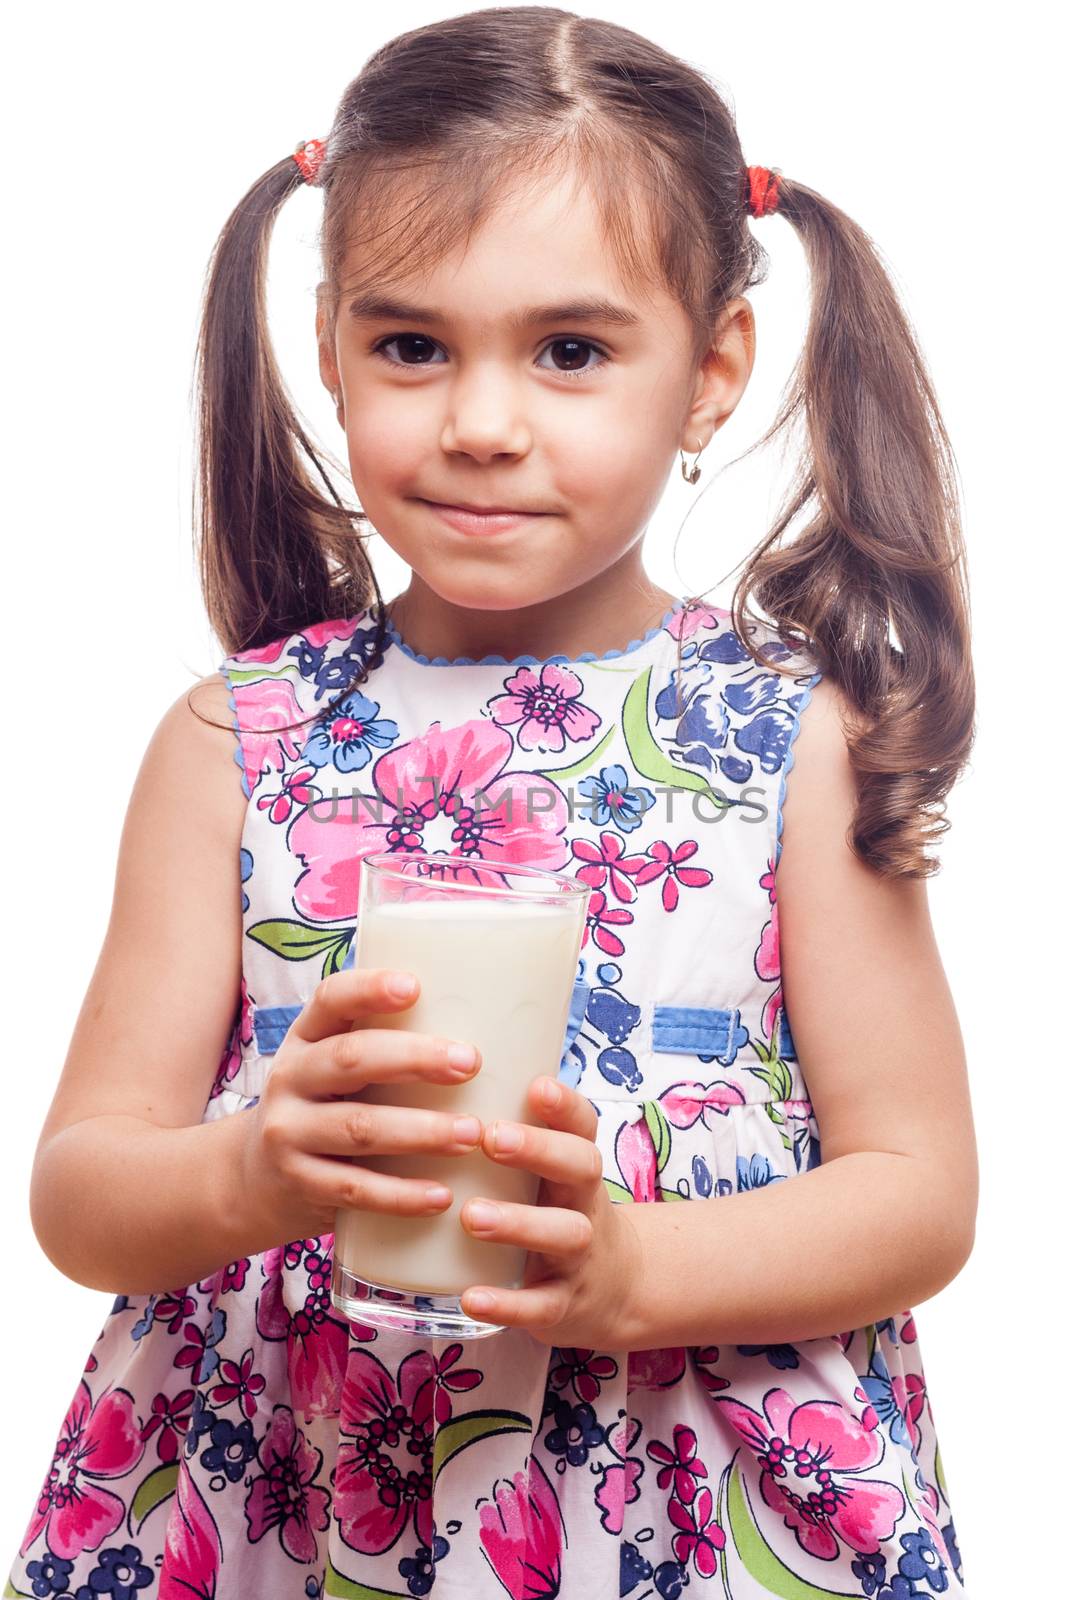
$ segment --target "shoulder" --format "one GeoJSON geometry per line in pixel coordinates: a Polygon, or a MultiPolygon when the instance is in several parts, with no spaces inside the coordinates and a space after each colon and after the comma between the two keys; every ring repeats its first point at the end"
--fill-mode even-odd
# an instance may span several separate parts
{"type": "Polygon", "coordinates": [[[232,841],[240,836],[245,802],[234,760],[235,739],[229,687],[222,673],[217,672],[201,678],[180,693],[163,712],[146,746],[134,792],[136,808],[159,818],[165,816],[172,828],[182,817],[215,835],[232,841]]]}
{"type": "Polygon", "coordinates": [[[787,799],[783,799],[781,823],[782,862],[779,870],[787,875],[794,866],[800,839],[805,857],[847,851],[847,840],[858,798],[857,774],[849,752],[849,740],[862,728],[861,716],[839,685],[825,675],[809,686],[803,708],[798,711],[787,781],[787,799]]]}

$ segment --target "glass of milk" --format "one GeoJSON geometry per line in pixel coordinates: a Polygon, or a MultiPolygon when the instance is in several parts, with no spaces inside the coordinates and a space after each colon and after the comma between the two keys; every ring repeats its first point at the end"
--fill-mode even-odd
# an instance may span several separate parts
{"type": "MultiPolygon", "coordinates": [[[[361,860],[355,967],[411,970],[421,982],[415,1003],[399,1013],[367,1014],[353,1027],[388,1028],[446,1036],[477,1045],[482,1065],[470,1081],[449,1087],[423,1081],[367,1085],[354,1099],[476,1115],[485,1125],[496,1119],[530,1122],[527,1095],[534,1078],[559,1072],[591,888],[577,880],[538,868],[421,852],[373,854],[361,860]]],[[[534,1205],[540,1184],[536,1174],[499,1165],[478,1149],[459,1155],[401,1155],[360,1157],[361,1164],[384,1173],[438,1181],[451,1188],[454,1200],[444,1212],[419,1217],[342,1209],[336,1215],[332,1302],[348,1319],[418,1335],[467,1339],[501,1331],[498,1325],[469,1318],[460,1307],[461,1292],[476,1284],[519,1288],[524,1277],[525,1249],[472,1237],[463,1227],[459,1211],[470,1196],[534,1205]]]]}

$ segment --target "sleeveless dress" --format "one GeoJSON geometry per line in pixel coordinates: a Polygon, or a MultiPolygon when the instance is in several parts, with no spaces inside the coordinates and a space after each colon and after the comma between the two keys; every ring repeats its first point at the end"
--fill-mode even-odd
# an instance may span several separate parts
{"type": "MultiPolygon", "coordinates": [[[[296,1239],[165,1293],[117,1297],[69,1407],[5,1595],[124,1600],[281,1600],[509,1597],[513,1600],[673,1600],[682,1593],[735,1600],[963,1595],[962,1571],[914,1322],[907,1308],[871,1326],[789,1343],[626,1351],[547,1347],[519,1329],[465,1342],[406,1337],[339,1319],[329,1302],[332,1238],[296,1239]]],[[[775,885],[791,750],[819,671],[761,621],[755,636],[800,677],[761,666],[744,649],[724,609],[680,600],[647,635],[603,656],[428,661],[390,628],[383,659],[330,716],[315,717],[370,655],[376,624],[366,610],[226,658],[246,814],[242,843],[243,977],[231,1034],[203,1118],[232,1116],[254,1104],[285,1033],[324,973],[352,964],[361,856],[418,849],[564,870],[593,889],[560,1071],[597,1106],[606,1185],[616,1204],[668,1203],[736,1196],[819,1165],[819,1130],[783,1007],[775,885]]]]}

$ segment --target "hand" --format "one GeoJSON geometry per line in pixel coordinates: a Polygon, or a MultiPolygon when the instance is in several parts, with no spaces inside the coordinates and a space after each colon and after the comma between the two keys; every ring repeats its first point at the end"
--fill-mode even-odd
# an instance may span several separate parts
{"type": "Polygon", "coordinates": [[[335,973],[322,980],[290,1028],[277,1053],[258,1104],[247,1113],[247,1136],[238,1190],[252,1230],[269,1243],[333,1231],[338,1206],[408,1216],[439,1214],[452,1203],[452,1190],[440,1184],[377,1172],[353,1162],[352,1157],[402,1154],[463,1155],[478,1147],[483,1129],[478,1118],[431,1110],[344,1100],[371,1083],[408,1083],[418,1080],[451,1087],[469,1080],[482,1065],[477,1050],[469,1066],[451,1064],[448,1047],[461,1041],[403,1030],[352,1026],[362,1015],[400,1012],[413,1004],[419,988],[400,998],[388,988],[389,970],[352,968],[335,973]]]}
{"type": "Polygon", "coordinates": [[[532,1085],[529,1098],[532,1112],[549,1127],[495,1122],[487,1129],[481,1146],[490,1159],[535,1173],[542,1179],[538,1204],[531,1206],[471,1199],[461,1210],[461,1221],[471,1236],[526,1247],[530,1252],[521,1289],[471,1286],[460,1299],[467,1315],[522,1329],[543,1344],[601,1350],[628,1349],[629,1331],[637,1325],[630,1309],[642,1278],[638,1237],[623,1204],[613,1204],[602,1181],[602,1158],[595,1143],[598,1116],[588,1099],[557,1080],[541,1076],[532,1085]],[[476,1220],[475,1206],[490,1207],[497,1219],[476,1220]]]}

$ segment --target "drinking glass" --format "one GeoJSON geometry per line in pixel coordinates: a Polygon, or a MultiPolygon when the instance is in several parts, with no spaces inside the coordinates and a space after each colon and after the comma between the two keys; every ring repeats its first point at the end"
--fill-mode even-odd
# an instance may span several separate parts
{"type": "MultiPolygon", "coordinates": [[[[560,1066],[591,889],[580,881],[541,868],[419,852],[367,855],[361,863],[355,966],[411,970],[421,982],[416,1001],[400,1013],[368,1014],[352,1026],[399,1029],[445,1036],[477,1045],[483,1062],[471,1080],[453,1087],[419,1082],[370,1084],[353,1097],[359,1100],[472,1114],[486,1124],[496,1119],[531,1121],[526,1094],[538,1074],[556,1075],[560,1066]]],[[[459,1213],[469,1196],[533,1205],[540,1185],[536,1174],[499,1165],[478,1148],[463,1154],[363,1156],[360,1163],[380,1172],[444,1183],[455,1197],[444,1213],[406,1217],[344,1207],[337,1212],[331,1298],[348,1319],[418,1335],[467,1339],[501,1332],[499,1325],[469,1317],[460,1309],[460,1294],[473,1285],[520,1287],[527,1253],[522,1247],[473,1238],[463,1227],[459,1213]]]]}

